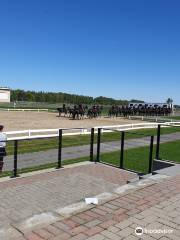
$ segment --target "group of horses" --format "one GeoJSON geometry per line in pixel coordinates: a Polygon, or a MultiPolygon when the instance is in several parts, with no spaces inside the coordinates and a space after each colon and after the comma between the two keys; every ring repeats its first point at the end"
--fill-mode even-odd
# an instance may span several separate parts
{"type": "Polygon", "coordinates": [[[168,107],[155,106],[157,107],[151,106],[134,107],[122,106],[112,106],[109,110],[109,114],[108,112],[109,117],[116,117],[121,116],[125,117],[132,116],[169,116],[172,112],[172,108],[168,107]]]}
{"type": "MultiPolygon", "coordinates": [[[[163,107],[159,106],[153,107],[155,106],[142,106],[137,107],[121,106],[114,105],[109,108],[108,115],[110,117],[118,117],[123,116],[121,117],[136,116],[167,116],[171,114],[172,112],[172,108],[168,107],[163,107]]],[[[59,117],[67,117],[74,120],[77,119],[81,119],[88,118],[90,119],[100,117],[102,114],[103,106],[95,105],[91,107],[85,106],[82,104],[78,105],[74,105],[74,107],[67,107],[64,103],[62,108],[57,108],[58,114],[59,112],[59,117]]]]}
{"type": "Polygon", "coordinates": [[[59,117],[64,116],[62,117],[67,117],[74,120],[77,119],[84,119],[85,117],[90,119],[100,117],[103,109],[103,107],[98,105],[93,105],[93,106],[89,108],[87,105],[85,106],[81,104],[79,105],[74,105],[74,107],[73,108],[69,107],[66,107],[66,106],[64,103],[62,108],[57,108],[58,114],[59,112],[59,117]]]}

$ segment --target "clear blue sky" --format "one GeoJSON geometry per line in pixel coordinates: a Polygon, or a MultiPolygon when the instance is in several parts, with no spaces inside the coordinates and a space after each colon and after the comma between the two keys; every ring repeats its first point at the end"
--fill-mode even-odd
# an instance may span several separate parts
{"type": "Polygon", "coordinates": [[[95,96],[101,95],[121,99],[129,99],[136,98],[148,101],[161,102],[170,97],[174,98],[175,103],[180,104],[180,1],[172,0],[52,0],[0,0],[0,85],[29,90],[58,91],[95,96]]]}

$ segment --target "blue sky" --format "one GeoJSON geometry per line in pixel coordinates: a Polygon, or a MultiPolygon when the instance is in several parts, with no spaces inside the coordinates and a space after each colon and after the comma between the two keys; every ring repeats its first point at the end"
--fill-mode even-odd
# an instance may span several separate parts
{"type": "Polygon", "coordinates": [[[175,103],[180,104],[180,17],[180,1],[171,0],[51,0],[0,0],[0,84],[14,89],[19,88],[27,90],[59,91],[94,96],[105,96],[120,99],[129,99],[136,98],[148,101],[161,102],[170,97],[174,98],[175,103]]]}

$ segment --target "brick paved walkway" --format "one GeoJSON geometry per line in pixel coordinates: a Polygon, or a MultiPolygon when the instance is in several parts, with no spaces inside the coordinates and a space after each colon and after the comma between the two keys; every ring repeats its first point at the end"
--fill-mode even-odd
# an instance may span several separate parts
{"type": "Polygon", "coordinates": [[[42,240],[46,239],[53,240],[64,240],[62,239],[81,240],[86,239],[90,240],[117,239],[117,240],[122,239],[130,240],[143,239],[151,240],[156,239],[167,240],[169,239],[180,240],[180,174],[178,176],[150,182],[147,180],[147,185],[137,184],[138,188],[133,189],[126,193],[114,196],[112,199],[97,206],[93,206],[89,209],[66,218],[54,222],[50,224],[34,230],[30,232],[27,232],[17,238],[17,240],[25,239],[30,240],[42,240]],[[135,229],[138,227],[143,228],[144,234],[140,236],[135,235],[135,229]],[[155,233],[152,231],[161,231],[161,233],[155,233]]]}
{"type": "Polygon", "coordinates": [[[71,204],[84,200],[85,197],[92,197],[107,192],[112,192],[120,185],[125,185],[127,181],[138,176],[136,174],[100,164],[89,163],[71,167],[67,167],[53,172],[43,173],[23,178],[9,180],[9,181],[0,182],[0,240],[2,240],[1,234],[10,226],[18,225],[25,222],[28,219],[35,218],[42,215],[42,218],[52,218],[53,220],[59,217],[59,209],[71,204]]]}

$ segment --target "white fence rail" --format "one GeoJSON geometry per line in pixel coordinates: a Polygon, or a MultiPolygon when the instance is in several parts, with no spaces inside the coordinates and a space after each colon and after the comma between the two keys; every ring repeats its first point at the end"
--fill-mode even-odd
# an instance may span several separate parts
{"type": "Polygon", "coordinates": [[[9,111],[7,112],[11,111],[16,112],[14,111],[19,111],[23,112],[27,111],[42,112],[47,112],[50,110],[48,109],[40,109],[42,108],[36,109],[38,108],[33,109],[27,108],[28,109],[24,108],[25,109],[19,108],[20,109],[16,108],[0,108],[0,111],[9,111]]]}
{"type": "MultiPolygon", "coordinates": [[[[59,133],[59,129],[39,129],[35,130],[28,130],[14,131],[10,131],[6,132],[8,140],[20,140],[41,138],[45,137],[48,138],[53,137],[57,137],[59,133]]],[[[110,132],[114,130],[123,131],[135,130],[142,129],[153,128],[157,128],[157,127],[159,123],[137,123],[135,124],[118,125],[104,126],[97,126],[95,127],[95,131],[96,133],[98,128],[102,128],[102,132],[110,132]]],[[[91,128],[77,128],[65,129],[64,127],[63,136],[83,135],[88,134],[92,133],[91,132],[91,128]]],[[[167,122],[165,123],[161,123],[161,126],[167,127],[170,126],[180,126],[180,122],[167,122]]]]}
{"type": "Polygon", "coordinates": [[[159,122],[159,123],[163,122],[167,123],[165,122],[170,122],[175,123],[173,122],[178,122],[180,121],[175,119],[168,117],[170,118],[165,118],[164,116],[164,118],[160,116],[154,117],[156,116],[128,116],[128,119],[131,120],[137,120],[148,121],[155,122],[159,122]]]}

